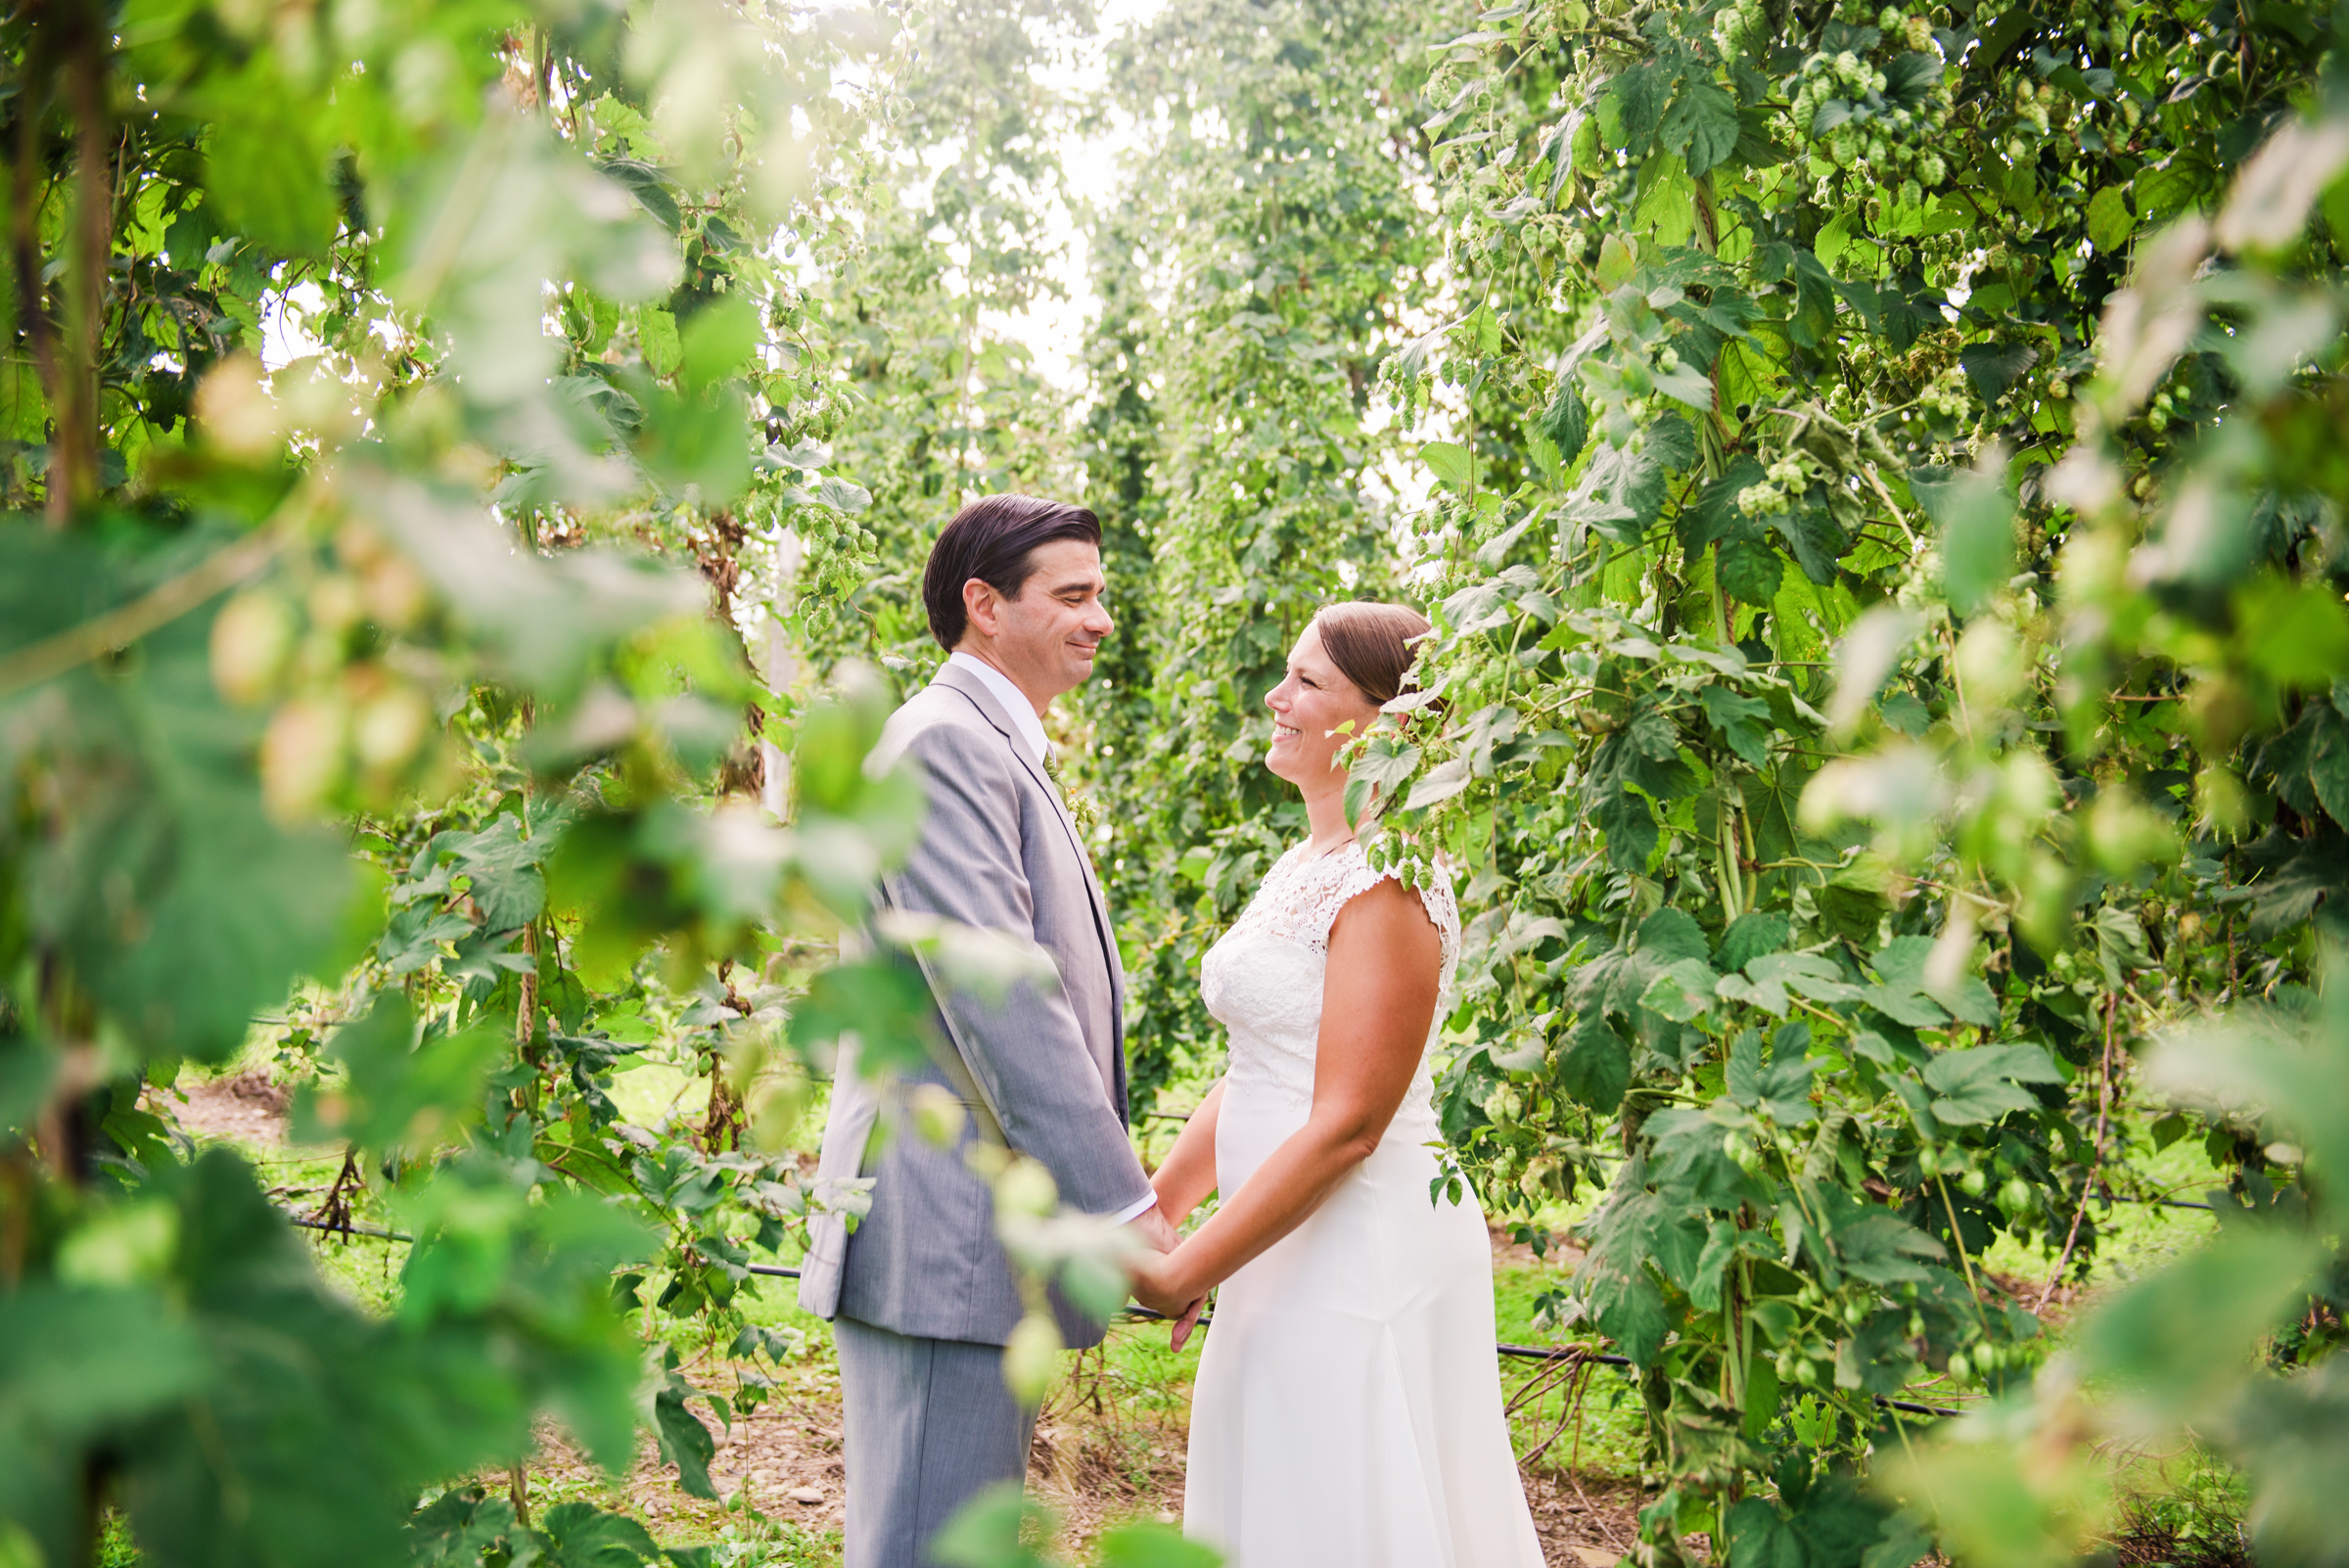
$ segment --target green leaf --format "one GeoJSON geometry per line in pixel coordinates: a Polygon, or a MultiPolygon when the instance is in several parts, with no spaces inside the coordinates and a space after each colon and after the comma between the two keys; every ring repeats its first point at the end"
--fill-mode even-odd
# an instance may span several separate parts
{"type": "Polygon", "coordinates": [[[1443,762],[1416,781],[1405,803],[1405,809],[1420,809],[1440,803],[1465,790],[1473,781],[1469,760],[1465,758],[1455,758],[1443,762]]]}
{"type": "Polygon", "coordinates": [[[636,312],[640,347],[646,367],[657,377],[666,378],[675,373],[682,363],[683,349],[675,317],[668,309],[647,305],[636,312]]]}
{"type": "Polygon", "coordinates": [[[1586,1012],[1562,1038],[1555,1069],[1559,1088],[1578,1102],[1603,1115],[1611,1115],[1620,1106],[1630,1081],[1630,1047],[1601,1011],[1594,1008],[1586,1012]]]}
{"type": "Polygon", "coordinates": [[[2112,1380],[2128,1407],[2159,1419],[2191,1421],[2222,1403],[2239,1383],[2257,1343],[2299,1313],[2324,1253],[2317,1239],[2280,1226],[2233,1226],[2185,1260],[2123,1291],[2081,1325],[2077,1335],[2092,1376],[2112,1380]]]}
{"type": "Polygon", "coordinates": [[[1784,952],[1760,955],[1747,962],[1746,974],[1758,984],[1776,984],[1816,1000],[1830,1003],[1860,999],[1863,990],[1846,982],[1833,961],[1818,953],[1784,952]]]}
{"type": "Polygon", "coordinates": [[[1458,443],[1439,440],[1426,443],[1421,448],[1421,457],[1439,482],[1446,484],[1464,497],[1474,496],[1474,461],[1468,450],[1458,443]]]}
{"type": "Polygon", "coordinates": [[[1824,586],[1836,580],[1838,563],[1852,542],[1828,506],[1813,497],[1804,497],[1786,513],[1772,517],[1769,525],[1811,581],[1824,586]]]}
{"type": "Polygon", "coordinates": [[[1659,125],[1663,147],[1684,155],[1689,175],[1699,178],[1728,159],[1737,146],[1741,128],[1734,100],[1719,85],[1700,77],[1685,78],[1681,92],[1659,125]]]}
{"type": "Polygon", "coordinates": [[[1937,1054],[1923,1072],[1923,1083],[1936,1093],[1930,1107],[1937,1121],[1956,1126],[1985,1125],[2014,1111],[2038,1111],[2041,1101],[2021,1085],[2025,1084],[2060,1084],[2063,1078],[2043,1047],[2034,1043],[1973,1048],[1937,1054]]]}
{"type": "Polygon", "coordinates": [[[2327,709],[2321,715],[2322,719],[2309,752],[2307,775],[2314,796],[2335,822],[2349,829],[2349,721],[2327,709]]]}
{"type": "Polygon", "coordinates": [[[1645,758],[1659,761],[1669,761],[1677,757],[1681,742],[1680,731],[1670,716],[1657,708],[1643,704],[1634,714],[1625,733],[1631,744],[1645,758]]]}
{"type": "Polygon", "coordinates": [[[1594,279],[1602,290],[1611,291],[1621,287],[1630,279],[1637,264],[1637,254],[1635,242],[1610,231],[1602,240],[1593,270],[1594,279]]]}
{"type": "Polygon", "coordinates": [[[1946,72],[1945,61],[1939,53],[1924,51],[1905,53],[1895,58],[1885,69],[1886,84],[1883,91],[1886,102],[1912,108],[1922,103],[1931,90],[1941,82],[1946,72]]]}
{"type": "Polygon", "coordinates": [[[387,965],[390,975],[394,978],[425,969],[441,956],[440,944],[465,936],[474,930],[473,923],[461,913],[437,913],[430,903],[417,903],[394,911],[377,946],[377,956],[387,965]]]}
{"type": "Polygon", "coordinates": [[[471,880],[470,896],[481,912],[483,928],[491,932],[509,931],[536,919],[545,905],[545,881],[539,867],[555,845],[550,837],[523,838],[521,819],[510,811],[500,813],[487,827],[473,835],[445,835],[435,842],[436,853],[451,855],[471,880]]]}
{"type": "Polygon", "coordinates": [[[910,964],[880,959],[835,965],[817,973],[804,1001],[792,1012],[787,1033],[793,1045],[803,1050],[835,1043],[844,1034],[855,1034],[859,1044],[856,1068],[869,1078],[888,1070],[903,1071],[919,1068],[930,1060],[934,1003],[928,987],[910,964]]]}
{"type": "Polygon", "coordinates": [[[1639,195],[1632,219],[1635,229],[1648,236],[1656,247],[1663,250],[1688,245],[1693,236],[1696,220],[1695,189],[1682,160],[1677,155],[1660,152],[1640,166],[1639,195]]]}
{"type": "Polygon", "coordinates": [[[2124,186],[2109,186],[2097,191],[2089,203],[2086,215],[2089,238],[2098,252],[2117,255],[2135,231],[2137,220],[2128,204],[2128,189],[2124,186]]]}
{"type": "Polygon", "coordinates": [[[673,233],[680,228],[681,212],[673,192],[675,183],[666,171],[638,160],[617,158],[598,162],[602,171],[633,196],[648,213],[673,233]]]}
{"type": "Polygon", "coordinates": [[[673,495],[697,486],[706,504],[720,505],[736,497],[750,482],[752,460],[746,433],[751,427],[741,392],[728,385],[699,396],[677,396],[656,389],[645,400],[645,421],[633,445],[646,472],[673,495]]]}
{"type": "Polygon", "coordinates": [[[1220,1552],[1205,1543],[1189,1539],[1172,1527],[1146,1521],[1115,1527],[1098,1538],[1097,1568],[1217,1568],[1223,1560],[1220,1552]]]}
{"type": "Polygon", "coordinates": [[[1755,911],[1741,915],[1725,929],[1720,945],[1719,961],[1725,971],[1742,971],[1753,958],[1782,950],[1791,931],[1787,916],[1774,912],[1755,911]]]}
{"type": "Polygon", "coordinates": [[[1931,1553],[1934,1544],[1930,1533],[1906,1514],[1894,1514],[1883,1522],[1881,1536],[1867,1547],[1861,1560],[1860,1568],[1912,1568],[1931,1553]]]}
{"type": "Polygon", "coordinates": [[[1757,1496],[1741,1499],[1727,1516],[1728,1558],[1741,1565],[1750,1565],[1754,1568],[1804,1568],[1808,1560],[1800,1538],[1784,1523],[1772,1503],[1757,1496]]]}
{"type": "MultiPolygon", "coordinates": [[[[1857,218],[1857,209],[1847,208],[1821,228],[1815,241],[1815,252],[1821,263],[1830,270],[1836,266],[1850,243],[1857,218]]],[[[1844,291],[1849,299],[1848,285],[1844,291]]]]}
{"type": "Polygon", "coordinates": [[[1796,249],[1791,252],[1792,268],[1796,285],[1795,308],[1787,323],[1788,336],[1801,347],[1818,347],[1833,334],[1835,318],[1835,296],[1831,274],[1810,250],[1796,249]]]}
{"type": "Polygon", "coordinates": [[[1593,818],[1605,838],[1609,863],[1622,870],[1643,873],[1662,838],[1646,797],[1619,786],[1600,793],[1593,818]]]}
{"type": "Polygon", "coordinates": [[[1589,1291],[1593,1319],[1618,1350],[1637,1365],[1651,1365],[1661,1346],[1667,1326],[1662,1291],[1642,1268],[1625,1272],[1602,1273],[1593,1278],[1589,1291]]]}
{"type": "Polygon", "coordinates": [[[1715,572],[1725,595],[1740,604],[1769,605],[1776,598],[1783,578],[1783,558],[1766,542],[1743,538],[1724,539],[1717,547],[1715,572]]]}
{"type": "Polygon", "coordinates": [[[1923,1263],[1942,1261],[1947,1255],[1942,1243],[1895,1215],[1873,1208],[1855,1223],[1838,1225],[1832,1233],[1832,1244],[1843,1270],[1855,1278],[1878,1284],[1925,1280],[1931,1276],[1923,1263]]]}
{"type": "Polygon", "coordinates": [[[1617,105],[1622,137],[1621,150],[1628,152],[1635,163],[1643,160],[1660,126],[1666,94],[1671,90],[1671,76],[1659,66],[1643,63],[1631,66],[1616,76],[1610,89],[1617,105]]]}
{"type": "Polygon", "coordinates": [[[1041,1507],[1027,1499],[1020,1481],[1008,1480],[992,1484],[976,1494],[956,1511],[928,1545],[928,1556],[945,1568],[1046,1568],[1045,1560],[1024,1542],[1024,1532],[1032,1530],[1041,1536],[1048,1528],[1049,1519],[1041,1507]]]}
{"type": "Polygon", "coordinates": [[[2038,350],[2026,342],[1977,343],[1961,348],[1958,356],[1959,364],[1978,394],[1986,404],[1994,402],[2017,383],[2039,360],[2038,350]]]}
{"type": "Polygon", "coordinates": [[[480,1116],[483,1084],[493,1062],[508,1048],[508,1038],[497,1027],[478,1027],[455,1035],[429,1033],[420,1027],[402,993],[381,993],[366,1017],[336,1032],[325,1054],[345,1070],[340,1091],[309,1083],[298,1094],[293,1116],[298,1135],[316,1137],[327,1132],[373,1151],[398,1149],[415,1156],[426,1153],[480,1116]]]}
{"type": "Polygon", "coordinates": [[[1656,974],[1639,997],[1639,1005],[1660,1016],[1678,1022],[1686,1022],[1702,1015],[1709,1008],[1717,977],[1703,958],[1681,958],[1672,963],[1656,974]]]}
{"type": "Polygon", "coordinates": [[[625,1515],[600,1509],[590,1502],[576,1499],[561,1502],[546,1510],[537,1528],[557,1568],[634,1568],[635,1564],[659,1562],[663,1550],[641,1523],[625,1515]]]}
{"type": "Polygon", "coordinates": [[[280,254],[308,255],[323,253],[336,234],[340,212],[327,160],[313,132],[315,117],[279,77],[265,53],[234,82],[220,89],[225,111],[214,115],[206,160],[206,187],[224,223],[280,254]]]}
{"type": "Polygon", "coordinates": [[[1541,423],[1541,432],[1550,439],[1559,454],[1558,464],[1561,470],[1571,465],[1581,453],[1588,439],[1588,411],[1571,375],[1562,375],[1558,380],[1553,397],[1541,423]]]}
{"type": "Polygon", "coordinates": [[[2279,684],[2308,690],[2324,690],[2349,673],[2349,611],[2336,591],[2317,582],[2297,582],[2278,573],[2267,573],[2235,593],[2234,606],[2247,659],[2279,684]]]}
{"type": "Polygon", "coordinates": [[[2320,1180],[2339,1181],[2349,1167],[2349,978],[2336,954],[2315,1016],[2299,1017],[2269,1009],[2239,1008],[2220,1017],[2197,1020],[2162,1038],[2147,1059],[2147,1081],[2176,1098],[2239,1117],[2261,1117],[2301,1147],[2320,1180]]]}
{"type": "Polygon", "coordinates": [[[1858,944],[1873,941],[1887,904],[1883,895],[1873,887],[1858,881],[1848,880],[1845,873],[1840,873],[1827,884],[1816,890],[1814,898],[1822,919],[1829,930],[1846,941],[1858,944]]]}
{"type": "Polygon", "coordinates": [[[1657,910],[1641,923],[1637,932],[1637,950],[1642,958],[1657,966],[1669,965],[1684,960],[1707,961],[1710,949],[1702,930],[1693,917],[1679,908],[1665,907],[1657,910]]]}
{"type": "MultiPolygon", "coordinates": [[[[1674,524],[1684,545],[1693,552],[1712,542],[1754,537],[1754,527],[1738,507],[1737,496],[1745,489],[1764,482],[1767,476],[1761,464],[1750,455],[1740,455],[1726,474],[1702,486],[1692,503],[1681,508],[1674,524]]],[[[1768,596],[1749,602],[1768,603],[1768,596]]]]}
{"type": "Polygon", "coordinates": [[[1708,720],[1748,766],[1759,768],[1767,762],[1770,709],[1769,702],[1740,694],[1716,682],[1702,689],[1701,699],[1708,720]]]}
{"type": "Polygon", "coordinates": [[[661,1458],[677,1466],[680,1488],[692,1496],[716,1501],[716,1494],[709,1475],[709,1465],[715,1453],[714,1435],[687,1408],[686,1400],[697,1398],[707,1401],[712,1397],[688,1383],[674,1369],[675,1350],[669,1349],[664,1382],[655,1397],[655,1431],[661,1458]]]}
{"type": "Polygon", "coordinates": [[[694,312],[682,325],[679,336],[679,372],[682,385],[695,391],[743,374],[752,364],[763,335],[759,306],[747,294],[731,293],[694,312]]]}

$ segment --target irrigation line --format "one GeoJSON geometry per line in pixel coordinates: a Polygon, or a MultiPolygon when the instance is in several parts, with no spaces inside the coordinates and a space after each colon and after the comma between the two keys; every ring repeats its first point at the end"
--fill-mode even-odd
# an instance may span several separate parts
{"type": "Polygon", "coordinates": [[[294,1225],[339,1235],[360,1236],[411,1244],[414,1239],[411,1235],[387,1229],[354,1223],[341,1223],[289,1214],[283,1216],[294,1225]]]}
{"type": "MultiPolygon", "coordinates": [[[[1512,1359],[1548,1361],[1574,1360],[1624,1368],[1635,1368],[1637,1363],[1624,1356],[1593,1351],[1582,1346],[1535,1346],[1501,1342],[1495,1346],[1497,1355],[1512,1359]]],[[[332,1233],[365,1236],[406,1243],[415,1239],[405,1233],[356,1224],[339,1224],[287,1214],[286,1218],[294,1224],[332,1233]]],[[[1940,1418],[1951,1418],[1963,1414],[1961,1410],[1877,1395],[1874,1402],[1886,1409],[1940,1418]]],[[[741,1266],[747,1273],[769,1277],[798,1279],[803,1270],[793,1267],[752,1264],[741,1266]]],[[[1146,1308],[1127,1307],[1118,1315],[1123,1322],[1137,1323],[1167,1320],[1164,1315],[1146,1308]]],[[[2152,1202],[2173,1202],[2174,1206],[2208,1209],[2208,1205],[2147,1199],[2152,1202]]],[[[1212,1313],[1200,1317],[1197,1327],[1206,1328],[1214,1321],[1212,1313]]]]}

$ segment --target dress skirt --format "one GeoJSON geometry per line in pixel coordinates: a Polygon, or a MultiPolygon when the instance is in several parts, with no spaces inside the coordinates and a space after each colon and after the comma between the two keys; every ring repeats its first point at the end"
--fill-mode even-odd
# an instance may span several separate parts
{"type": "MultiPolygon", "coordinates": [[[[1436,1127],[1399,1118],[1378,1147],[1299,1228],[1221,1284],[1197,1373],[1189,1444],[1184,1533],[1221,1548],[1232,1568],[1541,1568],[1543,1562],[1507,1435],[1497,1362],[1490,1240],[1475,1198],[1430,1200],[1436,1127]]],[[[1305,1110],[1253,1099],[1233,1083],[1219,1113],[1219,1190],[1230,1195],[1304,1122],[1305,1110]]]]}

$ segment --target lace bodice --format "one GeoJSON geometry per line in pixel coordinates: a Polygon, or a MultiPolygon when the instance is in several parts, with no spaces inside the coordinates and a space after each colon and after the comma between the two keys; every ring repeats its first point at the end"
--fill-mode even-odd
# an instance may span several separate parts
{"type": "MultiPolygon", "coordinates": [[[[1345,903],[1396,872],[1371,868],[1359,844],[1351,842],[1322,856],[1309,857],[1302,844],[1278,860],[1239,917],[1204,957],[1201,974],[1203,1001],[1231,1036],[1226,1094],[1302,1112],[1311,1107],[1330,931],[1345,903]]],[[[1441,986],[1448,1001],[1439,1003],[1437,1019],[1445,1014],[1458,956],[1461,928],[1450,883],[1439,873],[1424,878],[1416,891],[1441,938],[1441,986]]],[[[1433,1122],[1431,1074],[1424,1045],[1420,1063],[1392,1128],[1419,1142],[1433,1122]]],[[[1429,1045],[1439,1024],[1430,1024],[1429,1045]]]]}

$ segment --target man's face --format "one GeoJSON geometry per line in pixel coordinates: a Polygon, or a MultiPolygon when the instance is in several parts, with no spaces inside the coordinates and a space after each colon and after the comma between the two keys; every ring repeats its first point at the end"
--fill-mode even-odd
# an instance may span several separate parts
{"type": "Polygon", "coordinates": [[[1006,598],[977,578],[965,587],[972,634],[964,642],[1003,670],[1038,707],[1090,678],[1099,643],[1115,629],[1101,599],[1106,586],[1097,546],[1079,539],[1056,539],[1037,547],[1029,557],[1029,574],[1017,598],[1006,598]]]}

